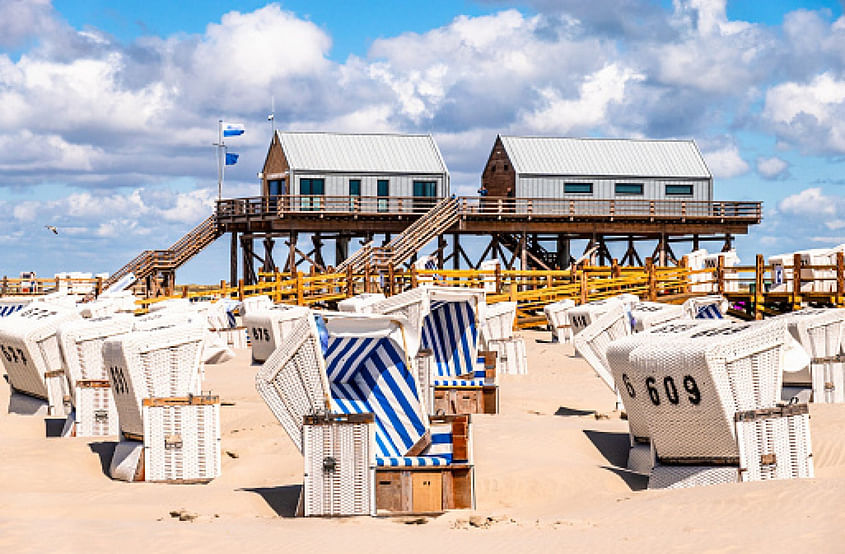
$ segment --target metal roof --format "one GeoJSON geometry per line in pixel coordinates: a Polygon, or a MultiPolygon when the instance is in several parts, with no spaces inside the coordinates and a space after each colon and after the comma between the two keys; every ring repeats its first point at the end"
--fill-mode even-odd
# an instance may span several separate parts
{"type": "Polygon", "coordinates": [[[500,136],[504,147],[517,173],[524,174],[582,176],[652,177],[671,178],[712,178],[698,147],[693,140],[657,140],[532,137],[500,136]]]}
{"type": "Polygon", "coordinates": [[[318,171],[335,172],[445,174],[448,170],[434,139],[429,135],[375,134],[350,134],[319,132],[276,132],[290,167],[295,171],[318,171]]]}

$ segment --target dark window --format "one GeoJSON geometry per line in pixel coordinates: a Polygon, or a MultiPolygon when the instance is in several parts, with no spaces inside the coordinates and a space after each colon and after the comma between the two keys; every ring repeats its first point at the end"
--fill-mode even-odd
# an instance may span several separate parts
{"type": "Polygon", "coordinates": [[[361,179],[349,179],[349,196],[361,196],[361,179]]]}
{"type": "Polygon", "coordinates": [[[414,202],[413,200],[414,211],[422,211],[430,209],[434,205],[437,191],[436,181],[413,181],[413,190],[414,202]]]}
{"type": "Polygon", "coordinates": [[[672,195],[683,196],[693,196],[693,185],[689,185],[667,184],[665,187],[665,194],[668,196],[672,195]]]}
{"type": "Polygon", "coordinates": [[[301,209],[307,211],[320,209],[322,205],[321,199],[313,197],[324,195],[324,179],[302,178],[300,181],[301,209]]]}
{"type": "Polygon", "coordinates": [[[280,179],[276,180],[268,180],[268,194],[271,196],[276,196],[284,194],[284,189],[285,179],[280,179]]]}
{"type": "Polygon", "coordinates": [[[570,194],[593,194],[593,183],[565,183],[564,188],[564,192],[570,194]]]}
{"type": "Polygon", "coordinates": [[[615,183],[615,194],[620,195],[642,195],[644,187],[642,183],[615,183]]]}
{"type": "Polygon", "coordinates": [[[388,211],[389,182],[389,180],[377,180],[377,195],[379,198],[377,208],[379,212],[388,211]]]}

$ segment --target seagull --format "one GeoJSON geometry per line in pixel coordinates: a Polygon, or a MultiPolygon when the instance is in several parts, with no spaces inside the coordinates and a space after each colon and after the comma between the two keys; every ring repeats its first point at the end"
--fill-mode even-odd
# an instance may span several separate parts
{"type": "Polygon", "coordinates": [[[57,229],[55,226],[49,225],[45,225],[44,227],[49,230],[53,232],[56,236],[57,235],[59,234],[57,229]]]}

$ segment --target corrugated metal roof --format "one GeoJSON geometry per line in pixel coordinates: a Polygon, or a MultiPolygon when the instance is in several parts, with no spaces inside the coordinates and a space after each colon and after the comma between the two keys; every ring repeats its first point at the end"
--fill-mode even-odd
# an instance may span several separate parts
{"type": "Polygon", "coordinates": [[[438,174],[449,172],[433,138],[429,135],[371,134],[349,134],[318,132],[288,132],[276,131],[290,166],[294,171],[304,171],[414,173],[438,174]]]}
{"type": "Polygon", "coordinates": [[[691,140],[584,139],[577,138],[501,136],[504,147],[517,173],[524,174],[582,176],[605,176],[711,178],[711,175],[695,142],[691,140]]]}

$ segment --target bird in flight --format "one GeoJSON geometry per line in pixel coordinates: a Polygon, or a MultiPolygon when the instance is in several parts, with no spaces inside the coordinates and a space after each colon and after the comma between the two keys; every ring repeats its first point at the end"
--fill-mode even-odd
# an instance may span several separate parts
{"type": "Polygon", "coordinates": [[[45,225],[44,227],[52,232],[57,235],[59,234],[57,229],[55,226],[49,225],[45,225]]]}

